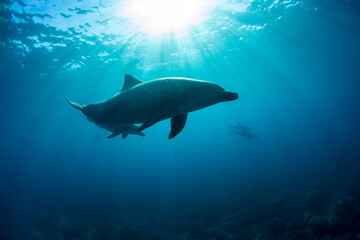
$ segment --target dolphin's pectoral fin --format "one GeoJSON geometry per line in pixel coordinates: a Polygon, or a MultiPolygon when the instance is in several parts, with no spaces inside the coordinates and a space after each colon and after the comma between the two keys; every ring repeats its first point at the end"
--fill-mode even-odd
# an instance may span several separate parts
{"type": "Polygon", "coordinates": [[[127,133],[122,133],[122,139],[124,139],[129,135],[127,133]]]}
{"type": "Polygon", "coordinates": [[[107,137],[108,138],[113,138],[119,135],[120,134],[122,133],[120,132],[113,132],[112,134],[107,137]]]}
{"type": "Polygon", "coordinates": [[[139,132],[153,125],[158,122],[160,121],[157,119],[154,120],[145,122],[136,130],[139,132]]]}
{"type": "Polygon", "coordinates": [[[138,79],[128,74],[125,74],[124,84],[123,87],[121,91],[123,91],[127,89],[131,88],[137,85],[142,83],[143,82],[138,79]]]}
{"type": "Polygon", "coordinates": [[[168,104],[168,105],[164,107],[161,111],[155,112],[152,117],[143,123],[137,130],[139,132],[153,125],[162,120],[166,119],[166,117],[164,116],[170,115],[168,114],[172,112],[170,111],[174,108],[175,104],[168,104]]]}
{"type": "Polygon", "coordinates": [[[178,115],[172,118],[171,121],[171,131],[168,138],[170,139],[174,137],[182,131],[186,123],[187,117],[188,114],[186,113],[187,114],[178,115]]]}

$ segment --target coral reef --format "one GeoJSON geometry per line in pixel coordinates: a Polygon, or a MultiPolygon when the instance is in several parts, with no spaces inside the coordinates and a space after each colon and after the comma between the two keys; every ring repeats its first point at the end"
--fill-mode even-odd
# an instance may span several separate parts
{"type": "Polygon", "coordinates": [[[9,216],[3,215],[0,219],[0,238],[11,240],[16,239],[93,240],[224,240],[252,240],[259,239],[268,240],[272,239],[281,240],[289,239],[300,240],[304,239],[315,240],[360,240],[360,214],[359,189],[357,184],[353,183],[339,191],[334,192],[311,186],[304,189],[275,191],[270,194],[260,191],[230,198],[219,199],[215,202],[197,200],[192,205],[191,201],[186,202],[176,201],[158,205],[155,209],[150,208],[133,211],[101,211],[97,209],[76,211],[69,209],[62,214],[53,212],[41,213],[35,216],[15,220],[9,216]]]}

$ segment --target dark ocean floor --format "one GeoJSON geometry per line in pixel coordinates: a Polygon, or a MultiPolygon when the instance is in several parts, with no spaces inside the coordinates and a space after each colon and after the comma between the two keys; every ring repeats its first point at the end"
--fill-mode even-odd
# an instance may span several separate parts
{"type": "Polygon", "coordinates": [[[15,240],[37,239],[106,240],[183,240],[187,239],[198,240],[203,239],[230,240],[281,239],[345,240],[360,239],[360,181],[352,181],[345,185],[334,188],[332,184],[327,185],[314,183],[307,186],[298,186],[292,190],[286,189],[263,189],[259,188],[246,191],[240,196],[215,197],[199,200],[181,199],[145,206],[144,204],[138,207],[134,205],[120,209],[110,207],[101,210],[97,207],[91,211],[88,206],[69,207],[61,210],[49,211],[45,207],[35,213],[17,209],[8,214],[0,215],[1,226],[0,233],[0,239],[15,240]]]}

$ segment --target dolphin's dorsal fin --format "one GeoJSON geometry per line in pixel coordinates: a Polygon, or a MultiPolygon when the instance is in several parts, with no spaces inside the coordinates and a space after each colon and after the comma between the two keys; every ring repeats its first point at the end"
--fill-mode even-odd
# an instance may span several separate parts
{"type": "Polygon", "coordinates": [[[127,89],[131,88],[137,85],[142,83],[143,82],[138,79],[128,74],[125,74],[124,84],[123,87],[121,91],[123,91],[127,89]]]}
{"type": "Polygon", "coordinates": [[[170,139],[174,137],[183,130],[184,127],[186,123],[187,117],[187,113],[183,114],[174,116],[171,120],[171,131],[168,138],[170,139]]]}

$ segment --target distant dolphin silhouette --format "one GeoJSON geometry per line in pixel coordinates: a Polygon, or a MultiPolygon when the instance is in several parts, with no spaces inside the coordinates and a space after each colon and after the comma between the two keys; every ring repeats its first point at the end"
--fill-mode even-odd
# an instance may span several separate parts
{"type": "Polygon", "coordinates": [[[236,134],[246,138],[249,139],[255,138],[259,137],[259,136],[253,133],[249,132],[251,129],[251,128],[241,125],[239,121],[237,124],[227,124],[228,126],[232,128],[232,132],[236,133],[236,134]]]}
{"type": "Polygon", "coordinates": [[[69,101],[73,107],[82,111],[82,113],[90,119],[98,124],[111,125],[143,123],[137,131],[141,131],[151,126],[160,121],[171,118],[171,131],[168,138],[171,139],[181,132],[185,125],[188,113],[194,111],[222,102],[236,100],[238,97],[238,93],[228,92],[218,85],[204,81],[192,79],[172,77],[152,80],[144,83],[131,75],[126,74],[124,84],[122,90],[111,98],[105,101],[94,104],[82,105],[69,101]]]}

